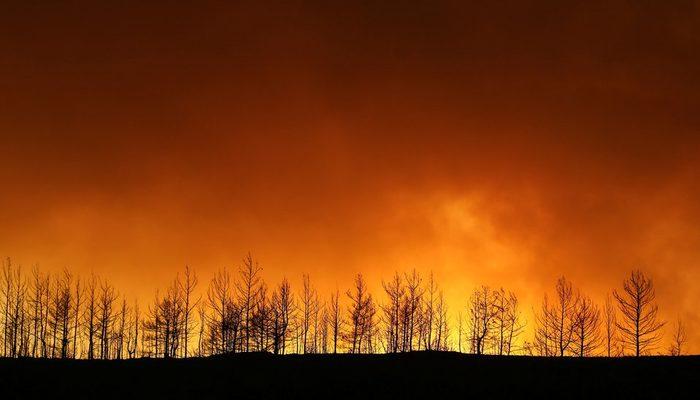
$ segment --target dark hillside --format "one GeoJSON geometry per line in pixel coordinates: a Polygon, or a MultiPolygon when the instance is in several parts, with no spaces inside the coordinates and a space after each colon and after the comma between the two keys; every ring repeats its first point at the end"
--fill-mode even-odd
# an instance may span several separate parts
{"type": "Polygon", "coordinates": [[[74,399],[114,399],[285,398],[480,398],[690,398],[695,398],[700,382],[700,357],[662,357],[606,359],[598,358],[479,357],[454,353],[411,353],[391,355],[336,355],[276,356],[265,354],[243,354],[202,359],[147,359],[116,361],[92,361],[36,359],[0,359],[1,399],[47,398],[74,399]]]}

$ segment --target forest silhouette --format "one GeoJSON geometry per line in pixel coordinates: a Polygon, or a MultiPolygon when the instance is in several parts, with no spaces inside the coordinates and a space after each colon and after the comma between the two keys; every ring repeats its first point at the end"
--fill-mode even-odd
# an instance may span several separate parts
{"type": "Polygon", "coordinates": [[[110,359],[159,358],[182,358],[253,352],[267,352],[275,354],[400,353],[426,350],[495,355],[566,356],[599,356],[682,355],[686,350],[687,333],[681,320],[669,326],[659,316],[652,279],[636,269],[623,279],[622,289],[614,289],[603,305],[598,305],[563,276],[556,281],[554,295],[545,294],[529,331],[518,298],[511,290],[481,286],[465,297],[466,306],[452,305],[453,315],[432,273],[424,277],[415,270],[395,274],[382,283],[383,293],[370,293],[363,276],[358,273],[345,292],[338,290],[325,296],[316,290],[309,275],[303,275],[301,288],[293,288],[286,278],[271,288],[263,281],[259,264],[249,252],[236,270],[221,269],[210,279],[201,295],[195,294],[201,283],[194,270],[186,266],[167,288],[156,290],[151,303],[143,304],[127,299],[109,282],[93,275],[87,278],[75,276],[67,269],[58,274],[44,273],[35,267],[27,273],[9,259],[4,262],[0,284],[0,305],[2,328],[2,356],[7,357],[110,359]],[[669,328],[667,348],[660,345],[665,328],[669,328]]]}
{"type": "Polygon", "coordinates": [[[7,258],[1,275],[2,351],[0,370],[3,398],[38,398],[121,399],[130,397],[156,399],[225,398],[399,398],[464,397],[514,398],[519,397],[596,398],[662,398],[686,396],[696,385],[700,356],[683,356],[687,337],[681,320],[673,326],[670,348],[659,347],[666,323],[659,318],[652,279],[639,270],[632,271],[600,307],[564,277],[557,279],[553,296],[545,295],[536,311],[531,338],[517,297],[512,291],[481,286],[465,297],[465,305],[457,314],[456,330],[451,327],[449,308],[432,273],[424,277],[415,270],[396,274],[382,283],[382,293],[372,294],[359,273],[344,293],[337,290],[324,298],[315,288],[309,275],[303,275],[301,287],[294,289],[286,278],[270,289],[262,278],[260,265],[249,252],[235,271],[221,269],[209,280],[202,295],[196,295],[201,280],[189,266],[164,289],[156,291],[151,302],[142,306],[123,297],[112,284],[93,275],[85,279],[66,270],[54,275],[33,268],[27,273],[7,258]]]}

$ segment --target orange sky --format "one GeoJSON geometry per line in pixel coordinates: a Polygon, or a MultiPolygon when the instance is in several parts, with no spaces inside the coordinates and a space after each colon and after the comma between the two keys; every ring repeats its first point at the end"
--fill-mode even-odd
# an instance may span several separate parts
{"type": "Polygon", "coordinates": [[[700,352],[700,314],[696,310],[700,272],[700,159],[700,6],[695,2],[540,2],[509,2],[476,6],[457,1],[366,2],[338,7],[327,2],[199,2],[189,5],[123,2],[32,4],[11,1],[0,8],[0,253],[28,266],[36,262],[51,272],[67,266],[86,274],[91,269],[111,279],[126,295],[147,297],[189,262],[206,282],[217,267],[237,265],[249,249],[258,257],[270,284],[287,275],[296,283],[306,271],[324,292],[349,286],[354,272],[364,273],[379,295],[380,280],[396,270],[433,270],[448,294],[453,315],[476,284],[502,285],[518,292],[529,310],[561,273],[597,299],[616,286],[632,268],[640,266],[654,278],[663,315],[673,321],[680,315],[687,323],[693,352],[700,352]]]}

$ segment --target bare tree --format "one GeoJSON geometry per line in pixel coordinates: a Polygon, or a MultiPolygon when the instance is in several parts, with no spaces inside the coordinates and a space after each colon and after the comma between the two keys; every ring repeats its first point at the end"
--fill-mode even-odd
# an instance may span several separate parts
{"type": "Polygon", "coordinates": [[[458,333],[457,331],[458,337],[458,352],[462,353],[462,347],[463,327],[463,317],[461,312],[459,312],[458,315],[458,333]]]}
{"type": "Polygon", "coordinates": [[[654,349],[661,339],[661,330],[665,323],[657,319],[658,307],[655,302],[655,291],[652,280],[648,278],[639,270],[635,270],[623,282],[623,291],[619,293],[616,289],[613,294],[617,301],[622,318],[616,325],[620,332],[622,342],[627,349],[631,349],[636,356],[647,354],[654,349]]]}
{"type": "Polygon", "coordinates": [[[417,333],[417,329],[420,316],[420,309],[422,302],[422,298],[424,294],[424,289],[422,286],[422,279],[415,269],[409,274],[405,275],[406,293],[403,302],[401,319],[402,329],[402,351],[413,351],[415,339],[417,333]]]}
{"type": "Polygon", "coordinates": [[[99,295],[97,302],[97,313],[98,317],[97,322],[100,359],[110,359],[110,342],[113,331],[113,323],[115,319],[114,305],[118,297],[115,288],[105,281],[101,283],[99,295]]]}
{"type": "Polygon", "coordinates": [[[207,354],[211,355],[212,353],[211,351],[207,352],[205,350],[205,332],[207,317],[206,305],[202,302],[200,302],[198,308],[199,322],[200,320],[199,328],[197,346],[197,356],[201,357],[207,354]]]}
{"type": "Polygon", "coordinates": [[[513,343],[524,329],[524,324],[521,318],[517,296],[512,292],[507,292],[502,288],[494,293],[494,302],[495,310],[494,323],[495,327],[494,344],[496,354],[501,355],[510,355],[513,350],[513,343]]]}
{"type": "Polygon", "coordinates": [[[96,294],[98,283],[97,279],[93,273],[88,284],[86,294],[87,294],[85,316],[85,324],[87,328],[88,347],[87,354],[88,359],[93,359],[95,354],[95,343],[98,332],[97,314],[98,312],[98,302],[96,294]]]}
{"type": "Polygon", "coordinates": [[[49,287],[48,277],[46,277],[39,271],[38,266],[34,266],[32,270],[32,276],[29,301],[31,312],[32,336],[32,347],[29,354],[33,357],[46,357],[46,328],[48,316],[48,306],[46,302],[47,294],[49,287]]]}
{"type": "Polygon", "coordinates": [[[617,341],[616,318],[615,309],[610,294],[607,294],[604,307],[604,337],[607,357],[616,356],[618,355],[617,350],[617,341]]]}
{"type": "Polygon", "coordinates": [[[160,340],[161,336],[161,324],[159,306],[161,302],[159,292],[157,289],[152,305],[149,305],[146,316],[142,322],[142,330],[143,334],[142,341],[142,354],[152,357],[157,357],[161,352],[161,344],[160,340]]]}
{"type": "Polygon", "coordinates": [[[14,276],[12,263],[10,258],[8,257],[3,265],[2,274],[2,284],[1,289],[3,308],[3,357],[7,357],[9,355],[8,346],[11,342],[11,332],[12,330],[10,317],[11,313],[13,297],[13,290],[14,286],[13,281],[14,276]]]}
{"type": "Polygon", "coordinates": [[[344,333],[344,338],[347,343],[350,353],[360,353],[363,349],[363,340],[367,338],[371,320],[373,316],[373,302],[372,297],[368,292],[365,282],[361,274],[358,274],[355,278],[355,283],[354,290],[348,290],[346,294],[350,301],[348,309],[349,321],[348,331],[344,333]]]}
{"type": "Polygon", "coordinates": [[[330,335],[329,327],[331,320],[328,306],[325,303],[321,306],[319,332],[320,339],[319,348],[319,352],[325,354],[329,353],[329,347],[330,335]]]}
{"type": "Polygon", "coordinates": [[[396,272],[389,282],[381,282],[388,299],[387,304],[382,306],[383,318],[386,327],[387,345],[387,351],[394,353],[398,352],[401,345],[400,341],[401,313],[401,303],[405,294],[405,289],[400,275],[396,272]]]}
{"type": "Polygon", "coordinates": [[[73,348],[72,352],[73,358],[78,358],[78,343],[79,329],[81,325],[81,310],[83,299],[84,290],[81,286],[80,278],[77,278],[75,288],[73,308],[73,338],[73,348]]]}
{"type": "Polygon", "coordinates": [[[251,325],[252,331],[252,336],[255,350],[260,351],[267,351],[269,348],[269,341],[271,329],[271,309],[267,286],[264,282],[262,282],[257,293],[257,298],[255,302],[255,308],[252,315],[252,321],[251,325]]]}
{"type": "Polygon", "coordinates": [[[249,252],[243,259],[243,263],[239,270],[240,278],[235,284],[237,290],[243,324],[243,330],[244,338],[242,343],[246,352],[250,351],[250,346],[251,316],[255,307],[255,301],[258,297],[258,293],[260,282],[260,273],[262,269],[249,252]]]}
{"type": "Polygon", "coordinates": [[[576,313],[579,303],[579,294],[575,292],[571,284],[563,276],[558,279],[555,287],[556,301],[551,303],[546,293],[539,312],[535,312],[535,338],[531,345],[533,350],[544,356],[563,356],[571,352],[571,347],[575,339],[575,332],[576,313]]]}
{"type": "Polygon", "coordinates": [[[331,332],[332,330],[333,350],[333,354],[337,353],[338,347],[338,341],[340,337],[341,330],[343,322],[339,301],[339,294],[338,290],[333,294],[331,294],[330,307],[329,313],[331,332]]]}
{"type": "MultiPolygon", "coordinates": [[[[49,337],[52,328],[50,320],[51,310],[51,302],[53,298],[52,288],[51,281],[51,276],[48,274],[46,274],[44,282],[45,289],[43,302],[45,311],[43,317],[43,327],[41,328],[42,334],[42,357],[49,357],[49,346],[50,348],[49,337]]],[[[51,349],[53,350],[53,346],[51,349]]]]}
{"type": "Polygon", "coordinates": [[[581,296],[574,311],[573,328],[573,342],[574,354],[581,357],[594,355],[602,341],[600,334],[600,312],[598,306],[592,302],[592,300],[586,296],[581,296]]]}
{"type": "Polygon", "coordinates": [[[535,333],[533,342],[528,350],[541,356],[555,356],[558,352],[556,343],[555,328],[556,321],[552,316],[556,314],[552,305],[550,304],[548,296],[545,294],[539,311],[534,312],[535,316],[535,333]]]}
{"type": "Polygon", "coordinates": [[[431,339],[432,343],[430,349],[440,351],[444,351],[448,350],[448,342],[450,331],[448,321],[448,308],[444,298],[444,294],[441,290],[438,295],[438,299],[435,308],[434,329],[433,327],[434,333],[431,339]]]}
{"type": "Polygon", "coordinates": [[[578,302],[578,296],[574,291],[571,284],[562,276],[557,281],[556,287],[557,301],[554,305],[551,317],[554,321],[554,332],[557,342],[559,356],[564,356],[573,341],[575,318],[575,313],[578,302]]]}
{"type": "Polygon", "coordinates": [[[60,357],[65,358],[69,356],[70,333],[72,309],[72,274],[66,269],[64,269],[62,278],[57,281],[57,286],[56,301],[54,305],[54,316],[57,325],[60,330],[60,357]]]}
{"type": "Polygon", "coordinates": [[[53,284],[53,290],[51,290],[51,283],[50,286],[49,319],[49,323],[48,323],[51,334],[50,354],[50,358],[56,358],[57,342],[57,338],[60,330],[61,312],[61,300],[60,279],[56,277],[53,284]]]}
{"type": "Polygon", "coordinates": [[[294,307],[294,301],[290,286],[285,277],[272,294],[272,326],[273,352],[276,354],[284,354],[286,350],[286,344],[288,339],[290,320],[294,307]]]}
{"type": "Polygon", "coordinates": [[[427,350],[432,350],[433,345],[432,341],[433,337],[434,320],[436,319],[435,311],[438,294],[439,289],[434,279],[434,276],[431,270],[427,283],[426,294],[424,298],[423,316],[424,326],[424,335],[423,341],[427,350]]]}
{"type": "Polygon", "coordinates": [[[687,336],[686,334],[685,327],[680,317],[677,321],[676,326],[672,340],[672,343],[669,349],[669,354],[672,356],[679,356],[684,354],[684,351],[687,340],[687,336]]]}
{"type": "Polygon", "coordinates": [[[314,338],[316,334],[315,330],[311,334],[312,322],[318,311],[318,295],[316,291],[313,287],[307,274],[304,274],[302,280],[301,309],[301,333],[302,349],[303,353],[312,353],[316,352],[316,344],[314,338]]]}
{"type": "Polygon", "coordinates": [[[3,282],[2,291],[4,306],[3,345],[3,354],[7,357],[15,357],[26,356],[28,349],[29,329],[28,325],[29,319],[25,317],[25,312],[28,289],[26,279],[23,278],[21,271],[21,266],[14,267],[8,257],[2,273],[3,282]]]}
{"type": "Polygon", "coordinates": [[[495,305],[495,298],[494,293],[488,286],[482,286],[473,291],[469,301],[469,312],[470,334],[472,352],[479,355],[484,353],[485,345],[487,340],[492,332],[495,317],[497,313],[497,309],[495,305]]]}
{"type": "Polygon", "coordinates": [[[371,295],[368,295],[368,300],[367,305],[364,311],[361,333],[361,342],[358,343],[359,353],[374,353],[378,351],[379,347],[377,342],[377,338],[379,335],[378,321],[376,317],[377,309],[375,304],[371,295]]]}
{"type": "MultiPolygon", "coordinates": [[[[156,356],[160,355],[164,358],[171,358],[176,357],[181,354],[180,350],[183,326],[184,326],[184,302],[182,293],[179,288],[178,280],[176,279],[166,290],[164,296],[160,297],[157,291],[152,307],[149,310],[148,318],[144,321],[143,325],[146,336],[146,340],[151,342],[152,354],[156,356]]],[[[125,320],[122,316],[122,325],[125,320]]]]}
{"type": "Polygon", "coordinates": [[[210,282],[207,295],[207,304],[210,311],[208,318],[208,343],[212,353],[218,353],[235,352],[238,344],[241,327],[241,310],[234,301],[232,293],[233,285],[230,273],[225,269],[217,272],[210,282]]]}
{"type": "Polygon", "coordinates": [[[192,327],[192,312],[199,302],[201,298],[193,299],[193,293],[197,286],[198,280],[196,273],[191,270],[189,266],[185,266],[184,281],[177,280],[179,288],[182,293],[182,297],[184,302],[183,307],[184,326],[182,330],[183,340],[183,346],[184,358],[188,357],[189,343],[192,327]]]}
{"type": "Polygon", "coordinates": [[[126,338],[127,320],[129,312],[127,305],[126,299],[122,299],[122,304],[120,310],[118,314],[118,326],[116,330],[114,335],[115,349],[114,353],[116,359],[122,359],[124,349],[124,345],[126,338]]]}
{"type": "Polygon", "coordinates": [[[159,324],[160,341],[162,348],[161,353],[164,358],[170,358],[178,356],[182,327],[184,323],[184,301],[177,280],[166,290],[164,297],[155,303],[155,307],[157,314],[157,320],[159,324]]]}
{"type": "Polygon", "coordinates": [[[135,302],[134,304],[129,322],[129,326],[127,330],[127,336],[126,340],[127,344],[127,349],[128,357],[131,359],[136,357],[138,353],[138,347],[140,335],[139,327],[141,323],[140,318],[140,313],[139,309],[138,302],[135,302]]]}

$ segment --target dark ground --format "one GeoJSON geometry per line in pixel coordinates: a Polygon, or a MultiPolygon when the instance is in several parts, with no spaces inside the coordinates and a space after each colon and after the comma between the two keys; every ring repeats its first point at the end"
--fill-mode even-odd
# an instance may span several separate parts
{"type": "Polygon", "coordinates": [[[595,358],[481,357],[452,353],[411,353],[392,355],[352,355],[276,356],[265,354],[249,354],[201,359],[175,360],[147,359],[120,361],[42,360],[36,359],[0,359],[0,399],[52,398],[61,399],[117,399],[282,398],[536,398],[656,398],[660,399],[697,398],[700,390],[700,356],[674,357],[621,358],[617,359],[595,358]]]}

